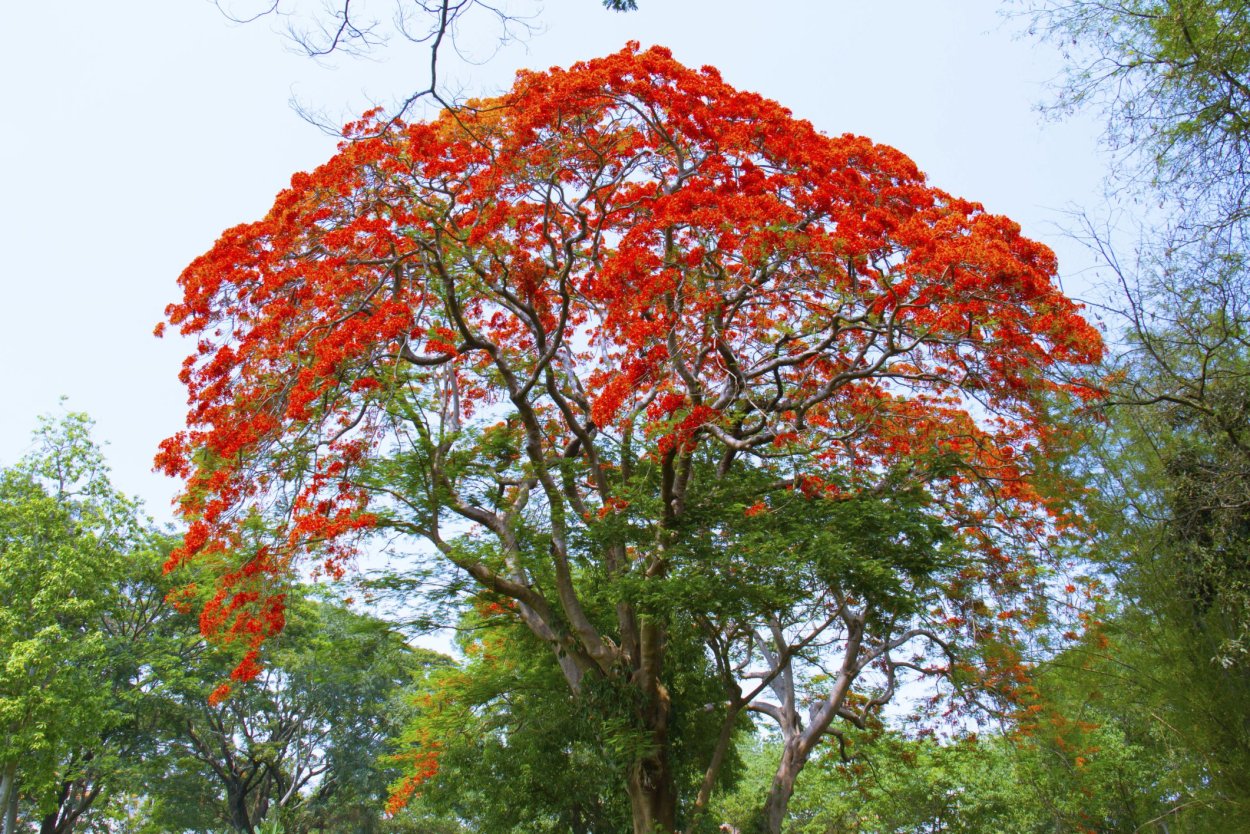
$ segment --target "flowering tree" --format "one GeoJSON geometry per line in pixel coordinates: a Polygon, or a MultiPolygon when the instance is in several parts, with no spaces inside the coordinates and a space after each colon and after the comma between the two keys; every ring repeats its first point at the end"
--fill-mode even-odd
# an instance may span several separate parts
{"type": "MultiPolygon", "coordinates": [[[[283,625],[279,578],[300,554],[314,553],[333,571],[371,530],[425,540],[552,650],[572,695],[613,687],[639,734],[625,779],[637,832],[674,831],[682,804],[673,770],[675,720],[706,703],[682,703],[669,686],[668,648],[705,629],[709,678],[755,682],[716,708],[727,718],[788,675],[819,634],[847,649],[810,746],[849,705],[853,680],[921,631],[944,643],[937,627],[979,638],[993,633],[993,595],[1019,592],[1031,549],[1003,550],[997,530],[1035,539],[1055,527],[1030,472],[1049,435],[1042,402],[1057,387],[1085,394],[1079,382],[1051,382],[1047,370],[1096,361],[1100,339],[1053,284],[1054,256],[1008,220],[933,188],[905,155],[856,136],[825,137],[775,103],[727,86],[714,69],[687,70],[662,49],[631,48],[566,70],[520,74],[511,93],[432,121],[380,131],[370,117],[351,126],[337,156],[311,174],[298,174],[265,219],[231,229],[181,276],[184,299],[168,308],[168,320],[200,343],[182,370],[191,403],[187,430],[164,442],[158,465],[185,480],[186,545],[175,558],[231,559],[203,623],[254,646],[283,625]],[[910,534],[808,536],[769,528],[795,516],[839,523],[838,506],[891,500],[916,532],[938,523],[970,557],[955,571],[904,558],[910,534]],[[882,587],[908,588],[913,605],[880,634],[866,605],[882,587]],[[833,547],[841,537],[876,566],[861,583],[854,553],[833,547]],[[772,578],[793,575],[770,596],[759,597],[772,578]],[[933,627],[902,628],[911,616],[933,627]]],[[[733,732],[706,748],[708,791],[733,732]]],[[[250,655],[235,676],[255,673],[250,655]]]]}

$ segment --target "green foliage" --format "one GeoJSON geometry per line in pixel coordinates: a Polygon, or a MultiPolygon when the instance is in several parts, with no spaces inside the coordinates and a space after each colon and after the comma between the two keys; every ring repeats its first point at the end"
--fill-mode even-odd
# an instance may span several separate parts
{"type": "Polygon", "coordinates": [[[1225,226],[1247,220],[1244,204],[1247,173],[1244,162],[1250,155],[1250,4],[1243,0],[1047,0],[1031,4],[1035,27],[1054,38],[1069,54],[1071,67],[1060,93],[1059,108],[1097,107],[1106,115],[1111,146],[1123,153],[1124,175],[1143,175],[1147,184],[1204,225],[1225,226]]]}
{"type": "MultiPolygon", "coordinates": [[[[45,830],[68,831],[78,821],[88,821],[122,780],[125,754],[141,746],[138,709],[154,596],[143,591],[141,577],[156,574],[170,543],[141,517],[138,506],[112,488],[102,454],[90,437],[91,422],[84,414],[68,413],[59,420],[42,419],[34,450],[18,464],[0,473],[0,664],[0,769],[28,800],[24,813],[42,819],[45,830]]],[[[11,791],[0,803],[17,801],[11,791]]]]}
{"type": "MultiPolygon", "coordinates": [[[[650,737],[638,717],[642,707],[634,690],[613,679],[586,676],[578,693],[571,692],[556,660],[504,606],[482,601],[461,622],[465,660],[461,665],[432,668],[416,700],[416,710],[400,742],[397,759],[410,763],[436,761],[428,777],[412,782],[419,802],[429,810],[464,820],[474,831],[591,832],[629,830],[630,808],[622,786],[629,764],[645,751],[650,737]]],[[[676,777],[681,788],[695,791],[723,715],[719,709],[677,710],[670,728],[676,777]]],[[[671,694],[675,703],[715,703],[720,693],[708,685],[702,646],[692,627],[672,634],[668,655],[671,694]]],[[[733,780],[738,759],[734,755],[725,770],[725,781],[733,780]]]]}
{"type": "MultiPolygon", "coordinates": [[[[1051,724],[1030,736],[1013,739],[1000,735],[972,736],[941,742],[932,737],[913,738],[894,732],[858,732],[849,734],[843,746],[845,761],[834,751],[812,762],[800,776],[785,830],[789,834],[1036,834],[1087,831],[1122,834],[1163,831],[1155,817],[1167,810],[1162,793],[1176,784],[1152,750],[1132,741],[1119,726],[1097,727],[1091,723],[1072,721],[1060,732],[1051,724]]],[[[746,775],[735,790],[719,796],[713,814],[738,830],[749,831],[780,751],[766,742],[758,742],[748,753],[746,775]]],[[[1168,819],[1172,832],[1197,830],[1168,819]]]]}
{"type": "Polygon", "coordinates": [[[1138,291],[1129,297],[1131,328],[1104,414],[1107,421],[1085,457],[1100,496],[1086,507],[1099,531],[1098,557],[1113,581],[1119,605],[1106,629],[1108,661],[1095,668],[1116,685],[1107,688],[1107,703],[1121,705],[1114,720],[1148,745],[1178,779],[1169,806],[1190,830],[1215,832],[1250,826],[1250,650],[1250,422],[1250,278],[1243,258],[1224,236],[1196,250],[1192,247],[1143,261],[1138,291]]]}
{"type": "Polygon", "coordinates": [[[1250,630],[1250,518],[1242,498],[1250,478],[1243,453],[1232,444],[1238,434],[1215,428],[1208,421],[1223,414],[1220,379],[1214,376],[1204,384],[1213,404],[1207,413],[1176,402],[1117,409],[1101,463],[1107,476],[1100,518],[1102,545],[1099,551],[1115,579],[1119,606],[1105,628],[1106,649],[1091,668],[1114,722],[1141,740],[1179,782],[1172,787],[1170,807],[1191,827],[1183,830],[1220,832],[1250,825],[1250,659],[1245,643],[1250,630]]]}
{"type": "Polygon", "coordinates": [[[1060,93],[1059,107],[1101,107],[1112,146],[1121,152],[1116,173],[1163,209],[1162,222],[1139,241],[1137,263],[1120,264],[1105,234],[1092,237],[1119,285],[1108,309],[1120,313],[1122,348],[1110,373],[1104,423],[1083,459],[1100,499],[1087,505],[1100,539],[1094,555],[1111,579],[1116,604],[1100,637],[1106,643],[1083,662],[1068,684],[1100,698],[1101,724],[1121,731],[1164,776],[1136,784],[1140,796],[1157,798],[1159,817],[1173,830],[1222,832],[1250,828],[1250,599],[1250,286],[1247,257],[1250,132],[1250,5],[1243,0],[1051,0],[1033,5],[1034,23],[1077,57],[1060,93]]]}
{"type": "Polygon", "coordinates": [[[234,657],[205,643],[194,615],[177,611],[166,596],[197,578],[183,570],[167,576],[162,567],[176,541],[140,517],[138,505],[114,491],[85,414],[68,414],[59,421],[43,420],[34,451],[16,466],[0,471],[0,697],[0,774],[4,776],[1,809],[21,795],[20,824],[38,820],[42,831],[123,830],[138,834],[278,830],[288,834],[348,830],[376,834],[436,830],[419,809],[391,822],[382,817],[385,788],[398,772],[382,760],[386,742],[409,712],[400,693],[427,667],[446,662],[441,656],[412,649],[389,627],[295,585],[289,597],[287,632],[265,647],[265,679],[216,707],[207,703],[210,692],[228,678],[234,657]]]}
{"type": "Polygon", "coordinates": [[[715,616],[756,619],[786,612],[799,600],[818,595],[821,589],[835,586],[868,602],[868,608],[883,617],[909,614],[919,602],[919,591],[954,562],[946,547],[952,536],[937,519],[925,512],[929,498],[921,490],[883,487],[878,495],[861,495],[841,501],[812,500],[795,491],[777,491],[753,513],[749,509],[773,478],[768,472],[742,466],[718,481],[706,472],[704,492],[692,497],[680,524],[679,564],[659,595],[675,610],[697,610],[715,616]]]}
{"type": "Polygon", "coordinates": [[[611,831],[629,828],[629,810],[617,780],[621,760],[631,756],[631,747],[639,742],[628,721],[629,704],[610,688],[598,688],[581,701],[570,693],[551,654],[540,649],[531,633],[506,619],[500,610],[490,609],[486,616],[471,615],[465,619],[467,659],[463,665],[432,668],[415,702],[416,711],[399,745],[399,760],[414,761],[434,752],[438,770],[415,787],[425,807],[465,820],[473,830],[530,832],[611,831]],[[595,720],[601,709],[618,719],[595,720]]]}
{"type": "MultiPolygon", "coordinates": [[[[195,664],[160,669],[151,709],[159,713],[164,732],[164,749],[144,790],[150,801],[141,822],[151,831],[228,827],[238,831],[266,831],[278,825],[285,834],[348,830],[369,834],[389,831],[381,815],[386,785],[397,775],[381,760],[387,740],[407,713],[399,693],[426,666],[443,662],[438,656],[410,649],[396,633],[376,619],[319,599],[307,588],[296,585],[288,598],[287,629],[263,649],[264,670],[257,682],[241,685],[222,703],[210,704],[208,694],[227,677],[234,659],[222,652],[204,652],[195,664]]],[[[200,640],[193,619],[183,616],[179,624],[186,639],[200,640]]]]}
{"type": "Polygon", "coordinates": [[[9,470],[0,475],[0,593],[7,602],[0,612],[0,643],[5,660],[0,679],[0,720],[6,729],[0,760],[7,762],[29,757],[54,762],[61,743],[82,733],[99,730],[100,704],[94,703],[108,672],[98,661],[107,655],[103,633],[93,627],[110,599],[109,581],[117,555],[76,522],[74,509],[63,504],[28,472],[9,470]]]}

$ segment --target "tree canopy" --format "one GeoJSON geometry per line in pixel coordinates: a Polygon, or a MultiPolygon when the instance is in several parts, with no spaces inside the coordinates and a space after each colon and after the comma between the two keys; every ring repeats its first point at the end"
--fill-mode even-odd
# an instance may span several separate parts
{"type": "MultiPolygon", "coordinates": [[[[751,679],[746,702],[794,673],[793,661],[818,635],[829,652],[832,684],[779,772],[766,816],[775,831],[799,770],[835,717],[854,718],[852,686],[871,667],[883,675],[871,691],[888,698],[900,668],[949,669],[960,640],[1010,639],[1009,621],[1028,619],[1040,548],[1063,523],[1032,477],[1053,431],[1046,402],[1056,392],[1089,397],[1089,387],[1063,371],[1098,360],[1101,340],[1054,284],[1055,258],[1010,221],[932,187],[904,154],[856,136],[825,137],[772,101],[728,87],[714,69],[689,70],[660,48],[625,51],[564,70],[523,73],[505,96],[384,132],[367,114],[324,167],[296,176],[265,219],[233,228],[182,274],[183,300],[168,307],[168,320],[200,345],[183,367],[191,401],[187,430],[163,443],[159,466],[188,482],[181,502],[189,532],[174,561],[197,558],[227,563],[204,622],[253,647],[235,676],[252,677],[260,643],[283,626],[281,576],[307,552],[333,571],[370,530],[423,539],[545,643],[575,697],[607,684],[639,734],[625,777],[636,832],[698,818],[705,793],[679,796],[673,767],[683,718],[696,705],[674,698],[672,651],[693,628],[711,646],[700,660],[707,680],[751,679]],[[912,564],[907,527],[886,534],[903,547],[866,577],[829,561],[834,551],[749,539],[751,526],[848,502],[899,502],[905,495],[912,510],[958,537],[964,563],[912,564]],[[699,609],[699,582],[728,587],[736,574],[766,582],[787,559],[823,582],[821,596],[743,601],[735,611],[699,609]],[[898,661],[894,651],[946,656],[945,665],[898,661]]],[[[701,752],[710,785],[733,735],[724,731],[701,752]]],[[[731,728],[741,707],[731,691],[716,709],[731,728]]]]}

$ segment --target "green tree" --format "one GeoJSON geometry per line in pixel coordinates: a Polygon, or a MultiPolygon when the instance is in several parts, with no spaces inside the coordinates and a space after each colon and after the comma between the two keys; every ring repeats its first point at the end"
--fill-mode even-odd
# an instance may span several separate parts
{"type": "Polygon", "coordinates": [[[1249,218],[1246,207],[1250,151],[1250,3],[1240,0],[1045,0],[1028,4],[1034,29],[1051,38],[1065,50],[1070,65],[1054,106],[1061,111],[1092,107],[1106,115],[1108,144],[1119,154],[1117,172],[1121,178],[1165,201],[1185,216],[1176,218],[1189,228],[1219,229],[1242,225],[1249,218]]]}
{"type": "MultiPolygon", "coordinates": [[[[1041,677],[1050,705],[1047,712],[1028,723],[1028,733],[986,733],[942,740],[930,735],[910,735],[876,726],[846,733],[840,748],[823,751],[800,776],[784,831],[788,834],[1039,834],[1096,831],[1105,834],[1192,832],[1189,815],[1179,819],[1167,814],[1176,791],[1185,787],[1185,778],[1171,770],[1172,760],[1132,719],[1128,702],[1092,699],[1088,668],[1078,675],[1056,675],[1060,668],[1049,664],[1041,677]]],[[[734,789],[716,797],[714,816],[736,831],[751,831],[754,816],[783,748],[766,735],[746,752],[746,774],[734,789]]]]}
{"type": "Polygon", "coordinates": [[[113,719],[99,735],[75,739],[62,754],[57,782],[40,801],[40,834],[67,834],[81,825],[96,825],[112,817],[141,786],[160,758],[164,737],[155,715],[152,695],[158,670],[171,665],[171,656],[180,664],[192,662],[199,648],[174,622],[176,615],[164,598],[175,585],[162,569],[175,542],[171,536],[149,530],[146,546],[127,553],[116,575],[109,577],[113,594],[94,625],[103,638],[109,678],[107,695],[113,719]]]}
{"type": "Polygon", "coordinates": [[[1111,690],[1135,726],[1144,728],[1167,755],[1168,767],[1187,776],[1174,793],[1173,810],[1185,814],[1190,830],[1221,831],[1250,824],[1250,617],[1250,411],[1250,336],[1245,275],[1238,269],[1223,283],[1198,292],[1185,288],[1170,288],[1171,313],[1144,315],[1101,441],[1089,454],[1102,500],[1094,505],[1101,544],[1097,551],[1114,577],[1118,606],[1108,626],[1110,660],[1100,668],[1119,683],[1111,690]]]}
{"type": "Polygon", "coordinates": [[[0,474],[0,601],[0,774],[3,788],[4,834],[37,827],[41,834],[65,834],[85,827],[142,832],[252,830],[264,817],[280,818],[286,831],[404,831],[381,818],[386,785],[399,774],[380,760],[389,736],[407,713],[400,692],[424,665],[442,663],[438,657],[411,649],[380,621],[313,598],[301,585],[291,588],[290,627],[266,651],[271,665],[264,685],[243,688],[234,698],[212,706],[208,699],[237,658],[207,644],[183,594],[170,601],[170,592],[196,579],[187,567],[168,575],[163,568],[176,539],[151,528],[137,505],[112,488],[103,456],[90,437],[91,421],[82,413],[42,422],[34,452],[0,474]]]}
{"type": "Polygon", "coordinates": [[[100,761],[107,743],[129,719],[122,693],[130,684],[126,675],[135,668],[128,656],[134,644],[121,627],[122,612],[135,610],[126,596],[126,578],[133,565],[152,559],[160,539],[142,522],[137,505],[113,489],[102,454],[90,437],[90,419],[72,412],[58,421],[45,418],[36,434],[36,448],[18,464],[0,472],[0,696],[0,806],[5,834],[16,831],[20,795],[30,798],[29,817],[39,819],[43,832],[69,831],[100,795],[100,761]]]}
{"type": "MultiPolygon", "coordinates": [[[[616,721],[596,721],[586,706],[568,692],[555,659],[535,646],[535,638],[498,603],[481,600],[460,621],[460,647],[466,656],[462,664],[432,667],[419,688],[412,713],[397,748],[396,760],[404,765],[405,777],[393,786],[393,809],[416,799],[426,806],[465,821],[470,830],[588,834],[592,832],[628,830],[630,823],[629,803],[619,790],[619,774],[639,738],[628,718],[628,703],[618,704],[616,721]]],[[[602,702],[614,697],[607,689],[595,694],[602,702]]]]}
{"type": "Polygon", "coordinates": [[[1067,45],[1076,62],[1060,93],[1059,106],[1103,108],[1112,147],[1119,151],[1114,174],[1135,195],[1163,205],[1159,222],[1143,234],[1135,261],[1122,263],[1105,234],[1090,235],[1117,284],[1106,306],[1122,326],[1104,413],[1108,421],[1089,449],[1085,465],[1103,499],[1089,506],[1100,533],[1099,555],[1113,579],[1119,607],[1108,627],[1110,663],[1102,671],[1133,670],[1115,690],[1126,715],[1166,752],[1170,770],[1188,775],[1170,803],[1174,823],[1214,832],[1247,827],[1250,760],[1250,451],[1250,275],[1246,269],[1250,207],[1250,5],[1240,0],[1057,0],[1032,5],[1035,25],[1067,45]]]}
{"type": "MultiPolygon", "coordinates": [[[[384,623],[331,602],[320,600],[305,587],[293,586],[289,592],[286,631],[263,650],[264,673],[254,682],[239,686],[225,699],[214,698],[212,691],[228,678],[235,656],[222,650],[204,652],[196,664],[169,664],[157,670],[151,709],[158,712],[165,732],[159,764],[142,789],[148,799],[140,823],[149,831],[223,827],[252,834],[265,822],[278,822],[287,834],[349,830],[365,833],[386,831],[382,816],[386,787],[399,773],[383,761],[387,742],[407,713],[403,693],[424,666],[444,662],[438,655],[412,649],[384,623]]],[[[201,641],[195,619],[185,615],[180,624],[186,640],[201,641]]]]}

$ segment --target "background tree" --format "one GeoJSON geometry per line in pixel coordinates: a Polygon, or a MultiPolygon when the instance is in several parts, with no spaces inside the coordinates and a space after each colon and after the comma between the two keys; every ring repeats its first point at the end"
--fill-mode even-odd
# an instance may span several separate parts
{"type": "Polygon", "coordinates": [[[1220,0],[1161,0],[1157,2],[1050,2],[1033,6],[1034,21],[1044,32],[1066,42],[1077,62],[1060,95],[1061,107],[1098,106],[1107,117],[1110,145],[1120,152],[1115,175],[1136,196],[1162,206],[1138,243],[1135,259],[1121,260],[1109,235],[1090,224],[1086,231],[1115,281],[1106,306],[1123,335],[1115,366],[1119,381],[1109,393],[1109,427],[1087,458],[1104,503],[1090,508],[1097,518],[1104,558],[1121,600],[1108,665],[1135,671],[1118,697],[1143,707],[1142,721],[1170,754],[1173,768],[1191,775],[1171,806],[1178,823],[1212,831],[1246,826],[1244,775],[1250,765],[1250,724],[1233,717],[1250,714],[1247,643],[1250,627],[1247,443],[1250,439],[1246,395],[1250,357],[1246,238],[1250,121],[1250,5],[1220,0]]]}
{"type": "MultiPolygon", "coordinates": [[[[408,711],[403,693],[424,665],[445,662],[431,653],[412,650],[382,622],[309,595],[309,590],[293,585],[287,609],[289,624],[282,637],[266,646],[262,676],[220,701],[210,696],[227,675],[232,661],[223,653],[208,654],[193,666],[160,668],[155,704],[166,733],[159,763],[144,791],[149,802],[139,823],[154,831],[202,827],[252,833],[265,821],[278,822],[287,833],[335,831],[386,832],[382,813],[387,785],[398,773],[384,761],[388,743],[408,711]]],[[[192,618],[183,619],[183,634],[198,639],[198,628],[192,618]]]]}
{"type": "Polygon", "coordinates": [[[159,767],[164,740],[153,695],[157,676],[163,668],[194,662],[203,645],[179,625],[165,597],[175,586],[174,578],[164,575],[163,566],[176,542],[170,535],[149,529],[140,547],[125,554],[123,559],[113,564],[116,572],[104,578],[110,589],[109,604],[102,609],[94,626],[103,637],[104,657],[93,660],[107,664],[109,678],[106,691],[96,695],[107,699],[110,721],[98,734],[74,738],[62,753],[58,781],[40,800],[40,834],[67,834],[82,827],[103,826],[126,800],[142,788],[153,770],[159,767]]]}
{"type": "Polygon", "coordinates": [[[1119,156],[1114,176],[1167,201],[1184,228],[1243,233],[1237,228],[1250,218],[1246,211],[1247,159],[1250,155],[1250,5],[1243,0],[1046,0],[1028,4],[1033,28],[1062,46],[1071,62],[1053,107],[1061,111],[1094,107],[1107,117],[1107,142],[1119,156]]]}
{"type": "Polygon", "coordinates": [[[102,452],[90,437],[91,421],[81,413],[41,421],[34,450],[16,466],[0,471],[0,621],[0,716],[3,720],[4,831],[67,834],[76,831],[190,832],[251,831],[267,811],[279,806],[286,832],[351,830],[389,832],[459,828],[417,809],[389,823],[382,814],[387,786],[399,772],[383,758],[407,711],[405,690],[425,665],[445,663],[442,657],[410,648],[383,622],[316,599],[304,585],[291,588],[290,627],[267,650],[266,685],[246,688],[228,703],[209,705],[209,695],[228,675],[232,655],[207,645],[186,593],[170,596],[202,567],[167,575],[163,568],[176,539],[152,527],[137,505],[112,488],[102,452]]]}
{"type": "Polygon", "coordinates": [[[84,414],[70,413],[59,420],[42,419],[34,450],[17,465],[0,472],[0,632],[0,724],[4,731],[0,747],[0,806],[5,834],[17,831],[20,796],[30,800],[22,817],[37,821],[43,834],[68,832],[111,787],[119,755],[132,744],[126,728],[134,719],[131,700],[144,643],[143,629],[150,598],[135,595],[132,578],[153,564],[165,542],[144,523],[137,505],[113,489],[102,454],[90,437],[90,421],[84,414]]]}
{"type": "MultiPolygon", "coordinates": [[[[1177,785],[1157,750],[1137,744],[1110,722],[1095,726],[1089,706],[1064,701],[1063,708],[1072,710],[1062,733],[1017,737],[995,733],[944,741],[875,728],[867,732],[849,731],[843,757],[831,749],[816,757],[799,780],[786,830],[795,834],[896,834],[956,834],[1047,834],[1060,831],[1138,832],[1191,831],[1174,819],[1167,824],[1155,816],[1166,809],[1163,792],[1177,785]]],[[[718,798],[715,812],[734,830],[747,831],[781,750],[763,741],[747,755],[748,771],[735,791],[718,798]]]]}
{"type": "MultiPolygon", "coordinates": [[[[608,686],[642,739],[624,775],[635,831],[673,830],[686,810],[675,771],[677,727],[704,704],[675,700],[670,652],[701,612],[683,607],[711,533],[692,512],[720,481],[750,484],[734,526],[785,504],[816,507],[874,493],[906,494],[978,556],[976,569],[958,578],[972,603],[944,620],[979,641],[1010,637],[1014,595],[1038,575],[1034,560],[1057,523],[1029,478],[1051,432],[1042,400],[1057,388],[1087,394],[1079,381],[1060,385],[1046,371],[1098,358],[1100,339],[1053,284],[1054,257],[1010,222],[937,190],[898,152],[857,137],[825,138],[775,104],[725,86],[714,70],[688,71],[661,49],[630,50],[567,70],[522,75],[513,91],[496,102],[382,134],[369,118],[348,130],[360,137],[312,175],[297,175],[265,220],[234,228],[181,276],[185,299],[169,308],[169,320],[201,343],[183,370],[192,401],[188,430],[164,443],[160,466],[188,481],[182,508],[190,524],[181,559],[243,552],[248,561],[227,573],[204,616],[254,648],[280,628],[282,600],[272,585],[301,553],[315,551],[333,567],[361,532],[377,530],[423,538],[485,590],[515,602],[514,613],[554,655],[574,697],[608,686]]],[[[844,644],[886,645],[848,599],[833,598],[844,644]]],[[[742,552],[737,570],[766,578],[772,553],[742,552]]],[[[712,772],[724,737],[703,752],[712,772]]],[[[832,687],[850,687],[850,669],[832,687]]]]}
{"type": "MultiPolygon", "coordinates": [[[[1198,291],[1175,287],[1146,299],[1138,310],[1142,327],[1123,366],[1124,380],[1115,393],[1119,400],[1099,444],[1090,451],[1102,499],[1095,507],[1101,555],[1113,575],[1120,604],[1109,627],[1108,658],[1097,668],[1110,680],[1118,681],[1112,697],[1123,704],[1130,726],[1147,728],[1157,747],[1168,752],[1169,768],[1187,775],[1170,808],[1197,831],[1220,831],[1249,820],[1247,773],[1250,769],[1250,666],[1250,538],[1246,441],[1250,436],[1246,405],[1248,352],[1245,279],[1239,268],[1198,291]]],[[[1188,279],[1215,267],[1192,265],[1188,279]]]]}

